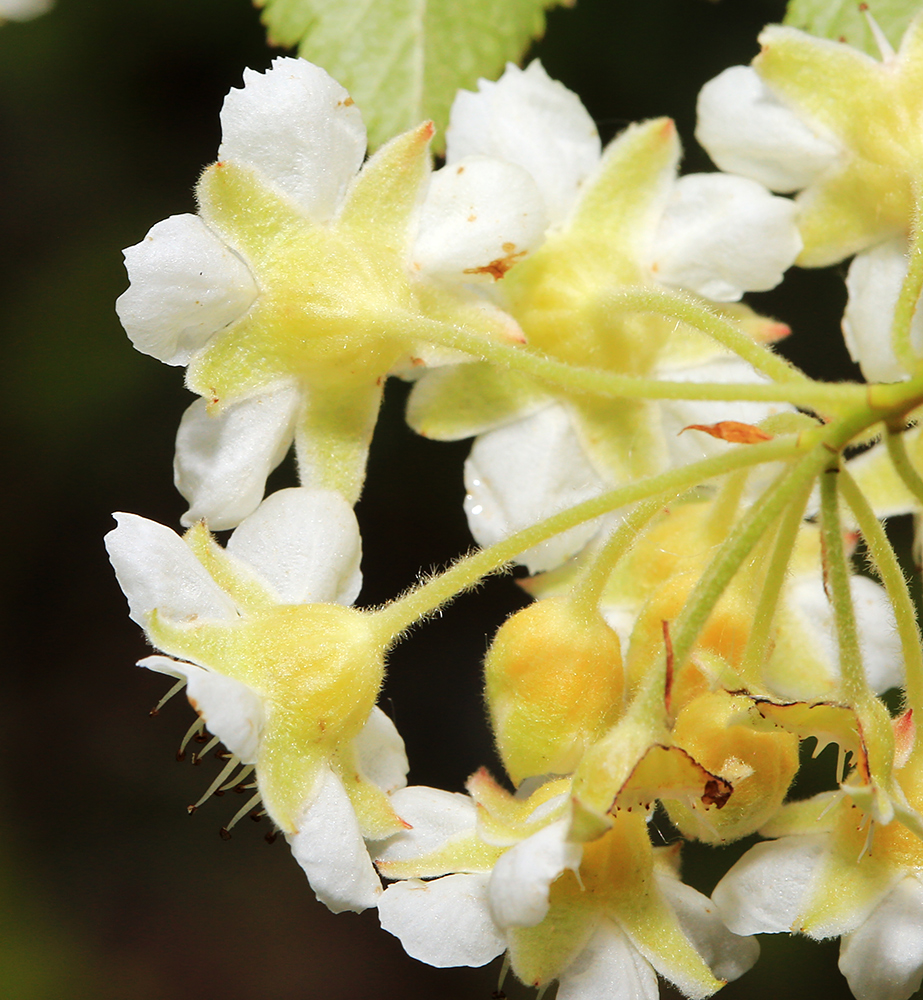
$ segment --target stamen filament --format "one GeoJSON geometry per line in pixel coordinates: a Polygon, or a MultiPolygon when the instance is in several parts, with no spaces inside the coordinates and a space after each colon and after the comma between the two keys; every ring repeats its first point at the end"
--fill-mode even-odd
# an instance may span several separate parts
{"type": "Polygon", "coordinates": [[[205,722],[203,718],[197,718],[188,729],[181,743],[176,755],[177,762],[185,760],[185,751],[188,744],[193,737],[204,730],[205,722]]]}
{"type": "Polygon", "coordinates": [[[242,783],[255,769],[255,765],[247,765],[226,784],[221,787],[219,791],[224,792],[233,788],[248,787],[251,786],[243,786],[242,783]]]}
{"type": "Polygon", "coordinates": [[[157,716],[160,711],[171,698],[184,688],[187,682],[185,678],[180,678],[157,703],[153,709],[148,713],[152,716],[157,716]]]}
{"type": "Polygon", "coordinates": [[[240,760],[236,755],[232,755],[229,761],[199,800],[193,805],[187,807],[189,814],[193,814],[205,801],[213,795],[228,778],[233,771],[239,766],[240,760]]]}
{"type": "Polygon", "coordinates": [[[223,839],[230,839],[230,830],[249,812],[257,805],[261,802],[261,793],[257,792],[238,811],[227,825],[221,829],[220,834],[223,839]]]}
{"type": "Polygon", "coordinates": [[[193,754],[192,759],[192,764],[196,765],[200,764],[203,758],[216,746],[220,743],[220,738],[216,736],[211,738],[202,750],[193,754]]]}

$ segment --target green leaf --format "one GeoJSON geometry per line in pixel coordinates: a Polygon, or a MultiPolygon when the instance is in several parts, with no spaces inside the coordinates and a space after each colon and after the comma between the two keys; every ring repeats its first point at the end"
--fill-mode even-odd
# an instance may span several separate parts
{"type": "Polygon", "coordinates": [[[298,48],[301,56],[321,66],[348,89],[362,111],[369,133],[370,145],[373,149],[398,133],[431,118],[438,125],[437,152],[444,146],[443,135],[453,97],[459,88],[475,89],[478,77],[497,78],[507,61],[519,61],[533,39],[544,31],[546,7],[569,0],[352,0],[258,0],[271,43],[298,48]]]}
{"type": "MultiPolygon", "coordinates": [[[[804,30],[816,36],[836,40],[842,40],[876,58],[881,56],[866,17],[861,10],[857,0],[790,0],[784,20],[785,24],[804,30]]],[[[921,0],[870,0],[868,8],[892,46],[896,49],[906,28],[912,19],[921,9],[921,0]]]]}

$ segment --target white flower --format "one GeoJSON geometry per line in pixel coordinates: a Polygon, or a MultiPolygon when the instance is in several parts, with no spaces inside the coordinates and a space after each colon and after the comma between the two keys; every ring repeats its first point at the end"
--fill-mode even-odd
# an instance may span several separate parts
{"type": "MultiPolygon", "coordinates": [[[[630,127],[602,153],[594,125],[578,99],[534,62],[524,72],[511,65],[497,83],[479,81],[479,93],[459,92],[448,129],[447,164],[468,155],[490,155],[529,170],[543,196],[551,224],[545,244],[498,289],[534,347],[568,362],[676,381],[760,382],[751,366],[696,332],[656,316],[608,316],[598,298],[630,285],[681,288],[723,303],[737,301],[745,291],[774,288],[800,249],[791,201],[774,197],[754,181],[722,174],[675,176],[680,150],[672,123],[664,119],[630,127]]],[[[407,417],[420,434],[444,439],[478,435],[466,466],[467,510],[472,534],[485,545],[613,486],[715,453],[725,445],[700,435],[676,436],[686,425],[729,419],[754,423],[776,408],[744,403],[595,401],[520,378],[499,379],[484,366],[467,365],[427,373],[414,388],[407,417]]],[[[581,549],[600,526],[589,522],[518,557],[534,572],[551,568],[581,549]]],[[[766,322],[759,330],[765,338],[784,335],[786,328],[766,322]]],[[[760,321],[739,307],[728,307],[744,320],[759,328],[760,321]]]]}
{"type": "MultiPolygon", "coordinates": [[[[892,344],[891,329],[896,305],[907,270],[907,246],[905,238],[897,238],[880,244],[856,255],[849,268],[846,283],[849,296],[842,324],[845,342],[851,356],[860,366],[864,377],[871,382],[894,382],[908,377],[909,373],[897,358],[892,344]]],[[[910,328],[910,345],[915,355],[923,355],[923,312],[918,303],[910,328]]]]}
{"type": "Polygon", "coordinates": [[[721,881],[712,896],[727,924],[739,934],[770,933],[801,930],[807,911],[822,898],[820,892],[855,899],[853,905],[834,906],[840,913],[828,924],[814,923],[805,931],[815,938],[841,936],[839,967],[857,1000],[906,1000],[918,990],[923,980],[923,879],[919,870],[894,868],[884,878],[877,872],[870,873],[871,886],[860,888],[864,868],[872,866],[871,858],[861,857],[857,863],[856,877],[834,889],[830,882],[828,840],[824,835],[802,835],[760,843],[745,854],[721,881]]]}
{"type": "Polygon", "coordinates": [[[388,804],[386,793],[404,784],[407,764],[401,740],[391,721],[374,705],[382,675],[381,651],[373,637],[364,633],[361,613],[344,608],[355,600],[361,587],[359,534],[351,507],[334,492],[298,488],[275,492],[233,532],[226,550],[219,547],[200,523],[182,539],[166,527],[132,514],[117,514],[118,527],[106,536],[107,549],[134,619],[169,656],[155,655],[142,660],[140,666],[186,680],[189,700],[209,728],[244,765],[253,765],[264,808],[286,837],[319,898],[335,911],[374,906],[381,888],[363,841],[387,836],[404,826],[388,804]]]}
{"type": "Polygon", "coordinates": [[[522,340],[517,324],[490,302],[488,285],[541,240],[546,223],[542,201],[529,174],[514,165],[473,156],[431,175],[428,146],[433,130],[429,122],[391,141],[363,166],[366,138],[361,116],[346,91],[318,67],[299,59],[278,58],[265,74],[246,70],[243,89],[230,91],[221,113],[223,138],[217,163],[205,171],[198,187],[199,214],[174,216],[154,226],[142,242],[124,252],[132,285],[116,303],[120,317],[136,348],[172,365],[189,365],[186,382],[204,398],[186,413],[177,444],[176,483],[192,505],[184,524],[205,516],[215,529],[234,526],[260,503],[267,474],[295,439],[302,482],[337,489],[354,502],[361,488],[367,449],[381,397],[381,381],[389,372],[459,356],[433,347],[426,334],[453,326],[486,336],[522,340]]]}
{"type": "MultiPolygon", "coordinates": [[[[378,865],[387,878],[403,878],[386,888],[378,906],[382,926],[398,937],[409,954],[433,966],[482,965],[508,949],[513,970],[527,984],[540,987],[557,978],[561,1000],[656,999],[658,971],[692,997],[710,996],[725,980],[741,975],[757,959],[757,942],[728,933],[707,898],[681,883],[672,867],[673,851],[656,854],[650,846],[643,817],[622,816],[608,835],[586,846],[569,843],[564,797],[539,790],[529,799],[512,799],[491,816],[494,794],[489,788],[477,807],[471,798],[414,786],[395,793],[396,804],[412,828],[391,841],[378,856],[378,865]],[[543,801],[532,809],[536,793],[543,801]]],[[[483,774],[471,779],[472,794],[482,795],[483,774]]],[[[560,791],[558,780],[549,791],[560,791]]]]}

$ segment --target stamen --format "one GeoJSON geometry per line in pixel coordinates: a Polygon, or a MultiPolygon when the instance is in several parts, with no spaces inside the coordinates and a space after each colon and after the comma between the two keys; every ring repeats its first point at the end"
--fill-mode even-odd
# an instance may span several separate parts
{"type": "Polygon", "coordinates": [[[200,764],[202,760],[220,741],[220,737],[214,736],[201,751],[192,755],[191,762],[194,766],[200,764]]]}
{"type": "Polygon", "coordinates": [[[264,838],[267,844],[273,844],[277,838],[279,831],[278,829],[273,829],[266,834],[264,838]]]}
{"type": "Polygon", "coordinates": [[[174,686],[170,688],[166,694],[160,699],[153,709],[151,709],[149,714],[153,717],[158,715],[160,711],[169,700],[176,694],[185,687],[187,682],[185,678],[181,678],[174,686]]]}
{"type": "Polygon", "coordinates": [[[507,975],[510,969],[511,963],[509,952],[507,950],[504,954],[498,981],[498,988],[497,992],[502,996],[504,995],[502,988],[507,975]]]}
{"type": "Polygon", "coordinates": [[[241,783],[255,770],[255,765],[245,765],[243,769],[226,784],[221,787],[219,791],[224,792],[233,788],[240,793],[246,787],[255,787],[255,785],[251,786],[245,786],[241,783]]]}
{"type": "Polygon", "coordinates": [[[176,757],[177,761],[183,761],[185,758],[185,751],[188,744],[195,734],[199,733],[204,729],[205,723],[203,718],[198,718],[190,727],[184,737],[177,752],[176,757]]]}
{"type": "Polygon", "coordinates": [[[222,839],[227,840],[231,839],[230,831],[244,815],[261,802],[261,793],[257,792],[254,796],[252,796],[234,816],[228,825],[220,830],[220,835],[222,839]]]}
{"type": "Polygon", "coordinates": [[[193,805],[186,807],[191,816],[210,796],[216,792],[219,788],[228,778],[240,762],[236,756],[232,755],[230,760],[225,766],[200,799],[193,805]]]}
{"type": "Polygon", "coordinates": [[[857,859],[856,864],[861,863],[863,857],[870,853],[871,843],[874,831],[874,822],[871,816],[867,816],[866,821],[863,825],[867,827],[866,837],[862,848],[857,859]]]}
{"type": "Polygon", "coordinates": [[[895,51],[882,30],[868,8],[867,3],[861,3],[858,8],[864,16],[881,55],[882,61],[887,61],[895,56],[895,51]]]}

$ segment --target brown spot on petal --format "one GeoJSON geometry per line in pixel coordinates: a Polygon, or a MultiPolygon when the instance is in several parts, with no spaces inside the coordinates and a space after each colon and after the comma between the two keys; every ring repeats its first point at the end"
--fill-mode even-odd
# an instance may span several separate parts
{"type": "Polygon", "coordinates": [[[467,221],[469,222],[473,222],[477,220],[477,216],[474,214],[472,214],[467,217],[467,221]]]}
{"type": "Polygon", "coordinates": [[[459,166],[456,171],[457,175],[461,175],[465,170],[465,166],[459,166]]]}
{"type": "Polygon", "coordinates": [[[352,97],[348,96],[345,100],[338,102],[338,107],[349,107],[354,105],[355,103],[352,97]]]}
{"type": "Polygon", "coordinates": [[[732,443],[744,443],[749,444],[772,440],[773,436],[755,426],[737,421],[728,420],[718,422],[712,425],[688,425],[678,433],[681,434],[688,430],[699,430],[719,439],[732,443]]]}
{"type": "Polygon", "coordinates": [[[483,266],[465,269],[463,273],[468,274],[488,274],[496,281],[502,279],[507,271],[515,264],[518,259],[526,255],[527,251],[515,252],[515,243],[505,243],[501,245],[506,256],[498,258],[483,266]]]}

